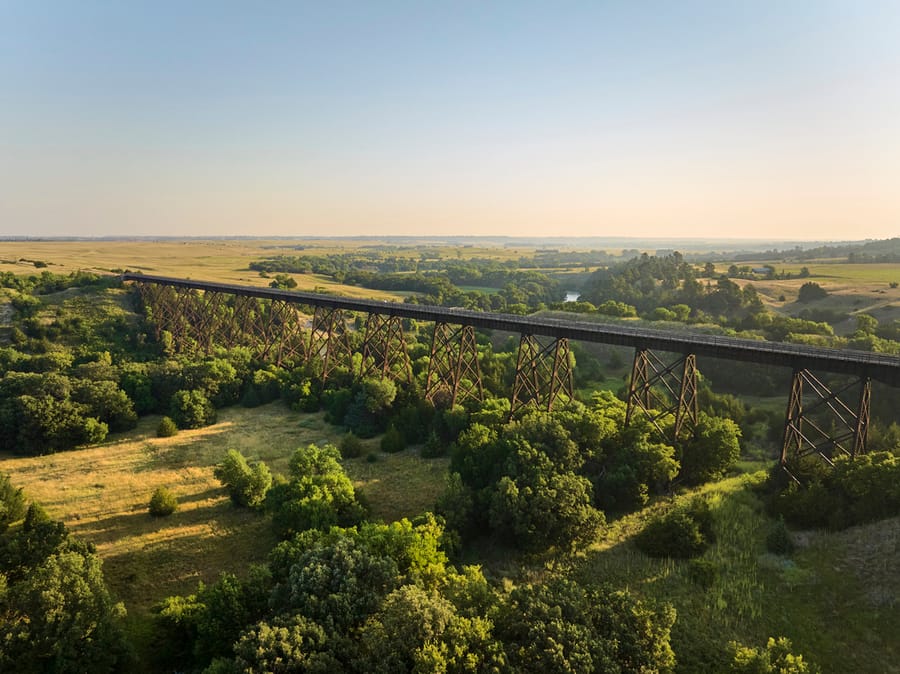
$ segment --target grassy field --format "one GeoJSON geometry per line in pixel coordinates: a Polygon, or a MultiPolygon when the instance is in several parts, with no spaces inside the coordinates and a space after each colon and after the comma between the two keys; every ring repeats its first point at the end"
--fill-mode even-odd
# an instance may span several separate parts
{"type": "MultiPolygon", "coordinates": [[[[266,517],[233,507],[212,471],[228,449],[237,449],[250,459],[263,459],[274,472],[286,472],[289,456],[295,447],[339,441],[342,432],[324,422],[321,414],[298,414],[278,402],[254,409],[236,407],[220,410],[219,423],[202,429],[181,432],[173,438],[155,438],[158,417],[143,418],[136,430],[114,436],[99,446],[46,456],[25,458],[0,455],[0,470],[11,474],[13,482],[65,524],[76,535],[94,543],[104,563],[104,571],[113,593],[126,603],[132,631],[143,631],[151,606],[168,595],[194,592],[198,581],[210,582],[222,571],[244,574],[251,563],[262,563],[274,542],[266,517]],[[179,499],[179,510],[169,518],[151,518],[147,509],[151,492],[160,485],[171,489],[179,499]]],[[[391,456],[377,452],[378,460],[371,463],[362,458],[344,461],[346,471],[371,507],[373,518],[387,521],[416,515],[431,507],[444,487],[447,460],[422,460],[414,448],[391,456]]],[[[363,441],[373,451],[378,440],[363,441]]]]}

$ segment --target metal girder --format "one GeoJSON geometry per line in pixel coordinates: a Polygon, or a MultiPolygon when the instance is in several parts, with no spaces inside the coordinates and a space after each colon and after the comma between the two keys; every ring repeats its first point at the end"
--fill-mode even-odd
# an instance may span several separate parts
{"type": "Polygon", "coordinates": [[[343,310],[319,306],[315,308],[311,326],[307,354],[307,359],[319,358],[322,363],[322,382],[324,383],[336,367],[342,364],[350,365],[351,359],[351,348],[348,340],[346,322],[343,310]]]}
{"type": "Polygon", "coordinates": [[[446,400],[451,408],[459,401],[474,397],[483,401],[483,389],[474,326],[460,326],[456,328],[449,323],[437,322],[434,326],[431,350],[424,397],[436,405],[446,400]]]}
{"type": "Polygon", "coordinates": [[[511,415],[524,406],[532,404],[541,409],[551,410],[555,401],[564,396],[570,399],[573,397],[573,372],[568,339],[564,338],[554,339],[544,347],[535,335],[522,334],[516,364],[516,375],[511,398],[511,415]]]}
{"type": "Polygon", "coordinates": [[[693,433],[699,418],[696,358],[695,354],[686,354],[668,365],[648,349],[637,349],[635,353],[626,411],[626,426],[630,423],[636,411],[642,411],[664,439],[673,443],[683,436],[683,431],[688,430],[693,433]],[[674,416],[674,423],[672,429],[673,437],[669,437],[660,421],[668,416],[674,416]]]}
{"type": "Polygon", "coordinates": [[[834,392],[805,368],[793,371],[791,389],[785,421],[781,458],[781,464],[789,473],[788,464],[790,460],[816,455],[832,466],[832,457],[838,452],[854,457],[865,452],[870,417],[871,379],[867,377],[855,379],[834,392]],[[854,411],[840,396],[860,386],[858,402],[854,411]],[[807,390],[814,395],[814,403],[804,406],[804,394],[807,390]]]}
{"type": "Polygon", "coordinates": [[[359,377],[364,378],[374,374],[383,377],[412,382],[412,370],[402,329],[402,318],[398,316],[387,316],[371,313],[366,317],[365,331],[359,377]]]}

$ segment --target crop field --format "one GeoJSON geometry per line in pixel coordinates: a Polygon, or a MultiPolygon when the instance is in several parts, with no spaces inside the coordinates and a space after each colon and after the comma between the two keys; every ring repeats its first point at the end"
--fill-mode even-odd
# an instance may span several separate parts
{"type": "MultiPolygon", "coordinates": [[[[168,595],[193,593],[198,581],[211,582],[222,571],[244,574],[250,563],[262,563],[274,542],[266,516],[234,507],[212,472],[228,449],[236,449],[252,460],[264,460],[274,473],[286,473],[289,456],[299,445],[337,443],[343,431],[324,422],[322,414],[301,414],[278,402],[252,409],[234,407],[220,410],[218,423],[198,430],[182,431],[172,438],[154,437],[159,417],[144,417],[135,430],[112,437],[98,446],[40,457],[21,458],[0,454],[0,469],[11,474],[12,481],[80,537],[95,544],[104,564],[104,571],[113,593],[126,604],[131,621],[145,621],[151,606],[168,595]],[[151,492],[160,485],[169,488],[179,499],[179,511],[167,518],[152,518],[147,510],[151,492]]],[[[376,453],[377,462],[362,458],[343,461],[346,471],[371,507],[373,518],[387,521],[414,516],[431,507],[444,488],[447,460],[439,459],[422,460],[414,448],[397,454],[376,453]]],[[[367,440],[363,446],[374,451],[378,440],[367,440]]]]}

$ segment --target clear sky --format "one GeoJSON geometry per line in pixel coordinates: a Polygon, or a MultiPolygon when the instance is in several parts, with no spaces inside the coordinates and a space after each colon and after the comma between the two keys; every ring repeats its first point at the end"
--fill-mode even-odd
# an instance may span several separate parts
{"type": "Polygon", "coordinates": [[[0,235],[538,235],[822,239],[882,238],[900,235],[900,1],[811,0],[674,2],[357,0],[277,1],[0,0],[0,235]]]}

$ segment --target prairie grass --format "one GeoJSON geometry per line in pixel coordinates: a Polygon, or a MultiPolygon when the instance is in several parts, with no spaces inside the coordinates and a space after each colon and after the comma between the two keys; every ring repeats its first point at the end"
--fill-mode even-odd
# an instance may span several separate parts
{"type": "Polygon", "coordinates": [[[708,584],[698,583],[691,569],[696,562],[648,557],[639,552],[630,540],[665,503],[656,503],[639,512],[612,521],[605,536],[578,563],[572,573],[579,581],[630,589],[651,602],[665,602],[674,606],[678,614],[671,641],[679,659],[677,672],[719,672],[727,670],[728,644],[731,640],[762,647],[769,636],[789,636],[796,652],[821,666],[823,672],[900,672],[900,573],[895,562],[900,551],[900,517],[836,533],[816,532],[791,532],[799,548],[792,556],[777,556],[765,551],[765,538],[772,524],[751,485],[761,478],[757,475],[731,477],[676,497],[683,500],[701,492],[709,499],[714,514],[716,541],[700,559],[716,570],[708,584]]]}
{"type": "MultiPolygon", "coordinates": [[[[274,542],[267,516],[234,507],[213,474],[214,467],[232,447],[251,460],[264,460],[274,472],[287,473],[288,459],[295,448],[309,444],[338,443],[345,431],[324,422],[323,414],[301,414],[278,402],[252,409],[236,407],[219,410],[219,423],[202,429],[183,431],[170,438],[154,437],[159,417],[144,417],[135,430],[113,436],[100,445],[39,457],[18,457],[0,453],[0,470],[10,473],[13,483],[24,488],[29,498],[43,505],[53,517],[65,523],[72,533],[94,544],[104,563],[104,571],[113,593],[126,604],[133,633],[144,631],[150,608],[166,596],[195,592],[198,581],[211,582],[222,572],[244,574],[251,563],[263,563],[274,542]],[[168,518],[153,518],[148,511],[150,496],[161,485],[176,494],[180,508],[168,518]]],[[[386,520],[415,516],[432,505],[444,486],[447,460],[422,460],[414,448],[394,455],[379,454],[374,464],[361,459],[346,461],[346,469],[358,490],[371,506],[374,517],[386,520]]],[[[377,447],[377,439],[365,441],[368,449],[377,447]]]]}

